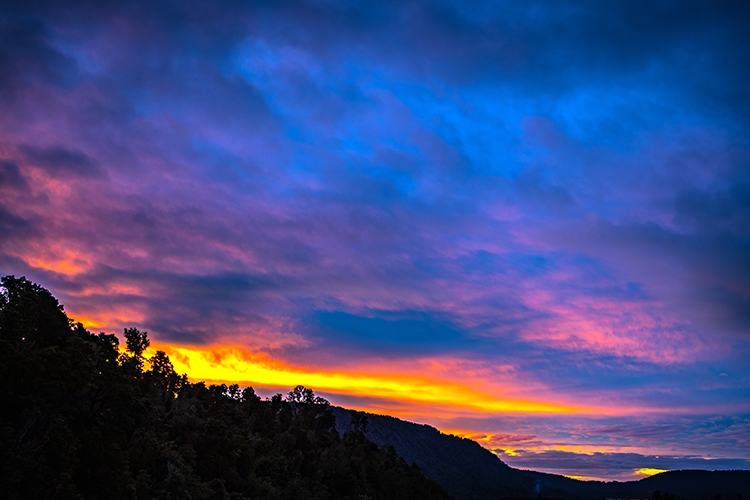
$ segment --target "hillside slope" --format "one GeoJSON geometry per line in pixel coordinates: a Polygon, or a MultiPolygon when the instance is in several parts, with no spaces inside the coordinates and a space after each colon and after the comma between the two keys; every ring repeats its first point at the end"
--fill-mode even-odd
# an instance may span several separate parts
{"type": "Polygon", "coordinates": [[[457,500],[486,500],[504,498],[545,498],[587,499],[610,498],[652,499],[656,491],[689,500],[713,500],[718,494],[723,499],[739,500],[750,497],[750,471],[715,471],[695,470],[666,472],[636,481],[621,482],[581,481],[554,474],[514,469],[472,440],[443,434],[433,427],[400,420],[393,417],[364,413],[333,407],[337,429],[341,435],[353,429],[352,415],[367,416],[365,436],[380,446],[391,445],[407,463],[415,463],[425,475],[444,487],[457,500]]]}
{"type": "MultiPolygon", "coordinates": [[[[441,485],[457,500],[488,500],[500,498],[536,498],[536,481],[520,471],[509,467],[496,456],[472,440],[443,434],[433,427],[408,422],[392,417],[367,413],[366,437],[380,446],[391,445],[407,463],[415,463],[426,476],[441,485]]],[[[352,430],[352,415],[358,412],[333,406],[337,429],[342,435],[352,430]]],[[[551,487],[544,497],[561,497],[574,498],[571,494],[551,487]]]]}

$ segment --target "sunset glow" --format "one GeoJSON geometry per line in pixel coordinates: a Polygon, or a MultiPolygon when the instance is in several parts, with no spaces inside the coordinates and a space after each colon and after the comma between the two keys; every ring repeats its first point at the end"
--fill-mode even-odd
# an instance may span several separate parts
{"type": "Polygon", "coordinates": [[[166,351],[179,373],[186,373],[195,381],[205,380],[216,383],[237,384],[244,386],[270,386],[291,388],[300,384],[322,391],[357,396],[366,395],[373,398],[392,399],[404,403],[423,406],[434,405],[472,412],[502,413],[572,413],[584,411],[582,409],[541,402],[499,398],[479,393],[459,384],[393,374],[375,376],[364,373],[311,371],[291,366],[235,348],[226,346],[204,349],[158,345],[156,349],[166,351]]]}
{"type": "Polygon", "coordinates": [[[666,472],[668,471],[663,469],[645,468],[640,468],[635,471],[635,474],[645,476],[650,476],[661,473],[666,472]]]}

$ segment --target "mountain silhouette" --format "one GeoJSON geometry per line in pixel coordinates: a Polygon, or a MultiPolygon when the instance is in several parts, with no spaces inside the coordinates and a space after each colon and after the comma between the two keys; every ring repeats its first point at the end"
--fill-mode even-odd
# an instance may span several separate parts
{"type": "Polygon", "coordinates": [[[341,435],[352,430],[352,417],[356,415],[359,420],[367,418],[365,436],[379,446],[390,446],[408,463],[416,464],[426,476],[442,486],[457,500],[489,500],[503,498],[566,498],[572,500],[612,498],[629,499],[649,499],[680,498],[684,500],[742,500],[750,497],[750,471],[720,471],[688,470],[664,472],[641,480],[624,482],[582,481],[558,475],[512,468],[495,455],[472,440],[442,433],[430,426],[401,420],[394,417],[360,412],[334,407],[333,412],[336,418],[336,427],[341,435]]]}

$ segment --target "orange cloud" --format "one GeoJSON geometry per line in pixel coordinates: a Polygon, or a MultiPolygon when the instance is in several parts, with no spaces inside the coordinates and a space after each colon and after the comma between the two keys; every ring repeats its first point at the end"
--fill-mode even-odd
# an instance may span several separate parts
{"type": "Polygon", "coordinates": [[[31,255],[27,255],[22,257],[27,264],[35,268],[51,271],[69,276],[73,276],[90,269],[91,265],[90,259],[86,256],[69,250],[65,250],[58,252],[47,250],[31,255]]]}
{"type": "Polygon", "coordinates": [[[407,402],[416,405],[428,405],[482,413],[574,413],[586,411],[582,408],[528,399],[503,398],[471,389],[461,383],[396,373],[375,375],[371,373],[339,370],[310,370],[275,360],[266,355],[252,352],[235,346],[196,347],[154,344],[154,349],[164,350],[173,362],[177,371],[187,373],[191,379],[220,383],[282,387],[293,387],[300,384],[325,392],[407,402]]]}

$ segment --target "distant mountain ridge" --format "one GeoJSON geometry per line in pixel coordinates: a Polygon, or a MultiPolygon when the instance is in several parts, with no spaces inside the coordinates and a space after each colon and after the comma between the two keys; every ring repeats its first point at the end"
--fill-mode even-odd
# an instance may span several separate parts
{"type": "Polygon", "coordinates": [[[441,433],[433,427],[401,420],[394,417],[358,412],[333,406],[337,429],[341,435],[353,430],[352,416],[358,413],[367,416],[365,436],[379,446],[390,445],[407,463],[415,463],[427,477],[441,485],[457,500],[492,500],[502,498],[562,498],[574,500],[612,498],[651,499],[655,490],[689,500],[715,500],[715,495],[721,495],[721,500],[747,500],[750,495],[750,471],[712,471],[696,470],[666,472],[636,481],[623,482],[581,481],[558,475],[512,468],[473,440],[441,433]]]}
{"type": "MultiPolygon", "coordinates": [[[[499,498],[536,498],[536,480],[519,471],[510,467],[473,440],[442,434],[432,426],[416,424],[388,416],[367,413],[368,424],[365,436],[379,446],[391,445],[407,463],[415,463],[427,477],[441,485],[457,500],[487,500],[499,498]]],[[[353,411],[333,406],[337,430],[342,434],[352,430],[351,420],[353,411]]],[[[546,497],[570,497],[569,493],[553,488],[546,497]]]]}
{"type": "Polygon", "coordinates": [[[743,470],[725,471],[691,470],[680,470],[665,472],[639,480],[621,482],[581,481],[558,475],[525,470],[519,471],[540,482],[544,486],[566,491],[578,498],[600,498],[651,499],[656,490],[662,494],[666,493],[689,500],[714,500],[716,495],[720,495],[722,500],[742,500],[747,498],[750,491],[750,471],[743,470]]]}

